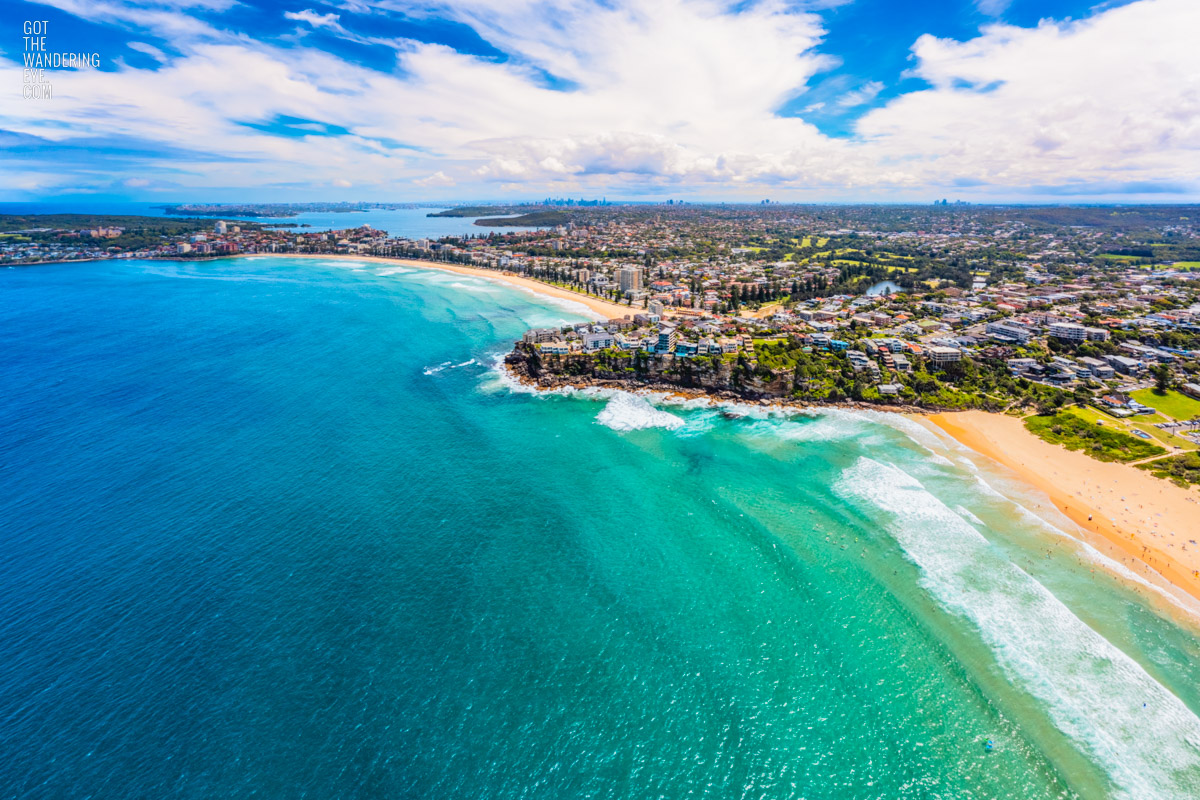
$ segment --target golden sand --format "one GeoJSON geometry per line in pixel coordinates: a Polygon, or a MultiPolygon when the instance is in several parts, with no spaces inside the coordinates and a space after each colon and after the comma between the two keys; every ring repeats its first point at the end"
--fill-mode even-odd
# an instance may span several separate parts
{"type": "Polygon", "coordinates": [[[1200,600],[1200,536],[1200,492],[1183,488],[1126,464],[1097,461],[1086,454],[1044,441],[1027,430],[1021,420],[1007,415],[970,411],[933,415],[925,419],[968,448],[1011,469],[1026,482],[1044,492],[1061,512],[1090,534],[1089,543],[1142,576],[1161,584],[1161,578],[1200,600]]]}

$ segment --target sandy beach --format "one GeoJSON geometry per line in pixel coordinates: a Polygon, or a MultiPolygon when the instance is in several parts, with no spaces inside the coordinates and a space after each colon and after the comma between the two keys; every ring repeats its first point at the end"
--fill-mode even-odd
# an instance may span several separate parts
{"type": "Polygon", "coordinates": [[[925,420],[970,449],[1008,468],[1029,484],[1043,491],[1059,510],[1089,534],[1088,542],[1144,577],[1161,584],[1162,579],[1200,600],[1200,501],[1200,492],[1179,487],[1126,464],[1097,461],[1084,454],[1044,441],[1028,431],[1020,419],[1005,415],[971,411],[928,416],[925,420]]]}
{"type": "MultiPolygon", "coordinates": [[[[598,320],[619,319],[632,315],[639,310],[575,292],[511,273],[432,261],[409,259],[397,259],[374,256],[365,256],[349,254],[295,254],[287,253],[280,256],[291,258],[305,258],[350,260],[409,266],[420,269],[434,269],[499,281],[530,290],[543,295],[576,302],[586,307],[598,320]]],[[[250,257],[270,254],[245,254],[250,257]]]]}

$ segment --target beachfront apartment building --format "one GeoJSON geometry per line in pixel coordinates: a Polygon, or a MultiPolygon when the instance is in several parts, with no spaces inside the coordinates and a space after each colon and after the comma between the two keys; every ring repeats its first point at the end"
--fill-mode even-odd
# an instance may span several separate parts
{"type": "Polygon", "coordinates": [[[1109,332],[1102,328],[1087,327],[1077,323],[1065,322],[1055,322],[1048,326],[1049,335],[1062,341],[1078,342],[1089,341],[1107,341],[1109,337],[1109,332]]]}
{"type": "Polygon", "coordinates": [[[1011,341],[1022,345],[1028,343],[1032,336],[1032,332],[1024,326],[1014,322],[1001,320],[988,323],[985,327],[985,332],[995,339],[1002,341],[1011,341]]]}
{"type": "Polygon", "coordinates": [[[525,343],[536,344],[553,341],[558,339],[562,336],[560,330],[555,328],[546,328],[542,329],[528,329],[522,337],[525,343]]]}
{"type": "Polygon", "coordinates": [[[622,293],[629,293],[643,290],[643,269],[636,267],[624,267],[619,269],[617,275],[619,284],[619,288],[622,293]]]}
{"type": "Polygon", "coordinates": [[[678,338],[678,334],[675,328],[664,328],[659,331],[655,347],[655,351],[659,353],[670,353],[674,351],[678,338]]]}
{"type": "Polygon", "coordinates": [[[1048,326],[1049,335],[1062,341],[1079,342],[1087,341],[1087,334],[1084,326],[1076,323],[1062,322],[1055,322],[1048,326]]]}
{"type": "Polygon", "coordinates": [[[944,366],[948,364],[959,362],[962,357],[962,351],[955,348],[935,345],[927,347],[925,352],[930,362],[933,366],[944,366]]]}
{"type": "Polygon", "coordinates": [[[616,343],[616,339],[613,333],[605,331],[603,332],[585,333],[582,338],[583,349],[588,352],[592,352],[613,347],[616,343]]]}

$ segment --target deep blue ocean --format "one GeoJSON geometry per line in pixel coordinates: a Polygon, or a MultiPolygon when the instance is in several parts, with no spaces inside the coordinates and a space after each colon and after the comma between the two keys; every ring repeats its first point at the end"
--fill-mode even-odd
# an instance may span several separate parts
{"type": "Polygon", "coordinates": [[[0,800],[34,798],[788,798],[833,799],[1200,798],[1200,640],[1185,608],[1065,534],[1067,520],[1036,516],[1039,497],[901,416],[831,410],[786,416],[757,409],[742,414],[627,395],[537,395],[508,383],[495,364],[525,328],[580,319],[580,310],[481,278],[373,263],[259,257],[200,262],[107,261],[0,270],[0,800]]]}

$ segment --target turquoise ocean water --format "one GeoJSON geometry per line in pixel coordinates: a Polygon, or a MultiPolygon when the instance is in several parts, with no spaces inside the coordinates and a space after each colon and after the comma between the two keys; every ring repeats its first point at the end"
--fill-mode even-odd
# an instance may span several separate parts
{"type": "Polygon", "coordinates": [[[200,263],[103,262],[0,271],[0,798],[262,797],[267,798],[1194,798],[1200,796],[1200,642],[1180,605],[1112,566],[1038,515],[1039,498],[907,419],[834,410],[786,416],[755,410],[744,416],[626,395],[534,395],[504,381],[495,362],[525,328],[578,319],[578,309],[482,279],[398,266],[260,257],[200,263]]]}

